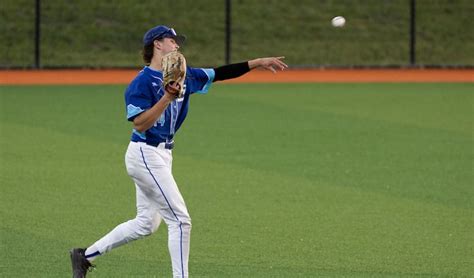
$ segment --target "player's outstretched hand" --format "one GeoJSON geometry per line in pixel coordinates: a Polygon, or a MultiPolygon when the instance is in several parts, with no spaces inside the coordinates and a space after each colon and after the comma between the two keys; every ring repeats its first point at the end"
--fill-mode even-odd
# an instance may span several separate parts
{"type": "Polygon", "coordinates": [[[283,56],[279,56],[281,57],[270,57],[260,58],[249,61],[249,65],[250,69],[259,68],[263,68],[271,71],[274,73],[276,73],[278,69],[279,70],[283,70],[287,68],[289,66],[282,61],[285,57],[283,56]]]}

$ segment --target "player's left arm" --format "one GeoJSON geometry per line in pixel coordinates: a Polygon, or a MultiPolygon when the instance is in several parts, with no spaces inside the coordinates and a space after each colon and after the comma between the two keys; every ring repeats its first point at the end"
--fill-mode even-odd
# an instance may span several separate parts
{"type": "Polygon", "coordinates": [[[279,57],[271,57],[259,58],[240,63],[230,64],[214,68],[215,76],[213,82],[230,79],[237,78],[254,69],[261,68],[272,71],[274,74],[279,70],[284,70],[289,66],[282,61],[285,57],[281,56],[279,57]]]}

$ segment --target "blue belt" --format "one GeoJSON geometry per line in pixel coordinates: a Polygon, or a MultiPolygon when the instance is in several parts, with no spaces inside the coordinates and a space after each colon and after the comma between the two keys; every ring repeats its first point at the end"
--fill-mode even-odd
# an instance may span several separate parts
{"type": "MultiPolygon", "coordinates": [[[[154,143],[144,142],[145,143],[148,145],[155,147],[157,147],[161,144],[164,144],[164,148],[170,150],[172,150],[174,147],[174,141],[170,141],[172,142],[158,142],[154,143]]],[[[137,142],[139,141],[135,141],[133,142],[137,142]]]]}
{"type": "Polygon", "coordinates": [[[153,143],[145,143],[148,145],[152,146],[157,147],[161,144],[164,144],[164,148],[170,150],[172,150],[174,147],[174,141],[172,141],[170,142],[153,143]]]}
{"type": "Polygon", "coordinates": [[[172,142],[164,142],[165,146],[165,149],[172,150],[174,147],[174,141],[170,141],[172,142]]]}

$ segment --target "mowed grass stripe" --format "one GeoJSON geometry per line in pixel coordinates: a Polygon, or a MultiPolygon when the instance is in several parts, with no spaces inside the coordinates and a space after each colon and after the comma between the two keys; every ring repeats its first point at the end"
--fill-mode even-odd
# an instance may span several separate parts
{"type": "MultiPolygon", "coordinates": [[[[334,184],[342,184],[374,190],[437,202],[441,201],[454,206],[472,206],[471,198],[473,191],[470,185],[473,176],[469,162],[473,154],[471,146],[473,141],[467,124],[456,127],[457,119],[462,118],[466,123],[473,124],[469,112],[473,99],[464,83],[452,90],[446,85],[441,87],[449,93],[451,105],[444,105],[444,98],[438,98],[439,90],[434,92],[433,105],[425,105],[422,120],[405,115],[407,110],[414,113],[419,103],[405,91],[423,95],[430,95],[433,88],[431,84],[423,86],[417,84],[411,90],[407,84],[385,85],[392,94],[384,105],[392,106],[396,87],[401,87],[401,92],[398,98],[400,121],[394,121],[392,115],[387,121],[383,116],[383,107],[384,88],[381,84],[357,85],[353,94],[349,94],[351,86],[324,86],[316,84],[312,95],[308,85],[295,87],[291,93],[284,85],[281,92],[272,87],[259,86],[263,91],[252,93],[247,92],[254,90],[247,86],[232,87],[229,91],[220,92],[213,98],[195,98],[195,103],[199,101],[207,105],[195,105],[192,112],[200,115],[188,119],[190,124],[178,137],[180,141],[194,146],[183,151],[225,163],[234,162],[269,171],[285,172],[291,175],[322,179],[334,184]],[[360,108],[347,108],[353,113],[380,114],[381,118],[352,116],[349,112],[341,115],[336,107],[364,96],[363,88],[369,91],[376,89],[380,91],[375,99],[376,105],[366,102],[365,110],[360,108]],[[448,124],[439,124],[437,119],[443,116],[448,124]],[[438,114],[439,107],[443,107],[446,113],[438,114]],[[288,99],[293,100],[297,95],[296,100],[287,104],[288,99]],[[421,126],[427,121],[429,127],[421,126]],[[205,152],[206,147],[214,150],[205,152]],[[265,105],[264,100],[268,100],[269,105],[265,105]],[[425,119],[433,115],[429,122],[425,119]]],[[[397,111],[393,107],[391,113],[397,111]]]]}

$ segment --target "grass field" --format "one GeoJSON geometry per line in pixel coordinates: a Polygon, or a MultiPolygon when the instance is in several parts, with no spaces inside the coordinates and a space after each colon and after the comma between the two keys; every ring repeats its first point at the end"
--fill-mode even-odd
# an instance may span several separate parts
{"type": "MultiPolygon", "coordinates": [[[[177,138],[174,153],[174,173],[193,219],[190,267],[192,277],[472,277],[474,273],[473,107],[474,103],[474,84],[292,84],[230,85],[215,85],[208,96],[194,96],[189,116],[177,138]]],[[[130,125],[126,122],[122,86],[2,86],[0,90],[1,198],[1,231],[0,277],[70,277],[69,247],[89,245],[120,223],[135,216],[134,187],[125,171],[123,159],[130,132],[130,125]]],[[[171,277],[171,270],[167,247],[166,225],[162,225],[156,234],[115,250],[96,261],[98,267],[89,277],[171,277]]]]}

